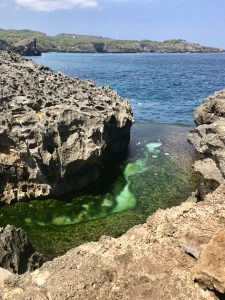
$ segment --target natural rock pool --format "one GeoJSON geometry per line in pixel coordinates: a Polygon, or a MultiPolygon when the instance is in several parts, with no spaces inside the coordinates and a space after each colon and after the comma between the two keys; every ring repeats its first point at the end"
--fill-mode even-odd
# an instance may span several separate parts
{"type": "Polygon", "coordinates": [[[55,199],[17,203],[11,206],[7,205],[0,207],[0,226],[11,224],[24,229],[27,233],[29,238],[35,247],[48,258],[65,253],[66,250],[86,242],[98,240],[103,235],[119,236],[133,226],[144,222],[148,216],[159,208],[171,207],[178,204],[187,198],[196,189],[197,179],[192,170],[194,150],[186,141],[190,127],[145,123],[140,123],[133,126],[129,151],[126,159],[119,167],[113,166],[103,171],[102,179],[83,194],[66,196],[61,199],[55,199]]]}

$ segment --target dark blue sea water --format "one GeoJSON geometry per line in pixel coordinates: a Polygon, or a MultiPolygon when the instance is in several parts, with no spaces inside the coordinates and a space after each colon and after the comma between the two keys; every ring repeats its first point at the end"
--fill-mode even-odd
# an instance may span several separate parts
{"type": "Polygon", "coordinates": [[[195,107],[199,105],[204,98],[216,91],[225,87],[225,53],[211,54],[152,54],[148,53],[134,54],[77,54],[55,53],[47,53],[40,57],[34,58],[37,62],[48,66],[55,71],[59,70],[70,76],[93,79],[100,85],[106,85],[116,89],[121,96],[129,98],[132,104],[134,114],[136,121],[150,121],[162,123],[170,123],[193,124],[192,115],[195,107]]]}

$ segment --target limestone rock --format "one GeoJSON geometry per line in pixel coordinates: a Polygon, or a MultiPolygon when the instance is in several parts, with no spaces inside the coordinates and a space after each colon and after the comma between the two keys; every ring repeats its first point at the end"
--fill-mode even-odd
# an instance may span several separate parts
{"type": "Polygon", "coordinates": [[[183,250],[188,254],[197,259],[199,259],[200,256],[202,252],[202,249],[198,246],[193,245],[191,244],[185,243],[180,245],[182,250],[183,250]]]}
{"type": "Polygon", "coordinates": [[[5,269],[1,268],[0,269],[0,289],[4,287],[4,283],[6,279],[7,280],[12,274],[12,273],[5,269]]]}
{"type": "Polygon", "coordinates": [[[5,228],[1,228],[0,235],[0,267],[5,269],[11,272],[21,274],[29,270],[34,270],[42,265],[42,256],[36,252],[28,240],[26,234],[22,229],[18,229],[11,225],[7,225],[5,228]]]}
{"type": "Polygon", "coordinates": [[[46,67],[39,65],[16,54],[1,51],[0,56],[0,66],[1,70],[0,89],[0,201],[9,203],[15,201],[56,196],[66,193],[79,190],[97,180],[107,160],[113,161],[126,152],[129,142],[132,119],[131,108],[128,101],[124,101],[111,89],[104,87],[98,87],[91,81],[71,78],[60,73],[54,73],[46,67]]]}
{"type": "Polygon", "coordinates": [[[194,117],[197,127],[193,130],[189,136],[189,141],[195,146],[196,150],[199,154],[199,161],[195,162],[194,169],[202,175],[202,180],[199,189],[199,195],[202,199],[210,192],[216,189],[220,184],[224,183],[225,175],[225,101],[225,90],[213,94],[215,95],[208,97],[200,107],[196,111],[194,117]]]}
{"type": "Polygon", "coordinates": [[[203,251],[196,268],[195,280],[205,289],[213,290],[220,293],[225,294],[225,250],[224,252],[225,246],[225,229],[223,228],[217,231],[213,236],[211,240],[208,244],[203,251]]]}

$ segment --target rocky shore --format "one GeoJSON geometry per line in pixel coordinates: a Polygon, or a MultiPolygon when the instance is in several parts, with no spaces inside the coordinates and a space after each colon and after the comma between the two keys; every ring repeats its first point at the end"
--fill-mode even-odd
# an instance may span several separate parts
{"type": "Polygon", "coordinates": [[[68,77],[61,73],[54,73],[46,67],[36,64],[30,60],[26,60],[19,55],[2,51],[0,57],[1,78],[0,83],[0,177],[0,202],[9,203],[13,201],[20,201],[57,196],[74,191],[79,191],[99,178],[102,169],[108,160],[112,162],[126,152],[130,136],[130,130],[133,119],[130,104],[118,96],[117,93],[106,87],[98,87],[91,81],[85,81],[68,77]]]}
{"type": "Polygon", "coordinates": [[[201,154],[201,160],[196,162],[195,168],[206,180],[209,193],[203,201],[197,203],[191,198],[180,206],[165,210],[160,210],[150,217],[145,224],[134,227],[121,237],[117,239],[103,236],[98,243],[88,243],[70,251],[65,255],[45,264],[35,272],[9,278],[7,287],[1,292],[2,299],[138,299],[194,299],[223,299],[225,291],[225,275],[224,271],[225,261],[224,252],[225,198],[225,186],[222,181],[214,185],[215,179],[214,174],[222,176],[223,164],[216,172],[214,163],[225,154],[224,138],[220,130],[225,122],[223,112],[225,101],[225,92],[222,91],[207,99],[203,105],[196,111],[195,118],[198,125],[189,138],[195,146],[197,151],[201,154]],[[201,164],[205,166],[204,171],[212,167],[210,176],[197,167],[201,164]],[[217,185],[220,187],[213,191],[217,185]],[[208,185],[212,180],[213,184],[208,185]]]}
{"type": "MultiPolygon", "coordinates": [[[[141,299],[159,300],[163,299],[188,300],[206,300],[225,299],[225,257],[224,253],[225,243],[225,186],[224,181],[225,167],[224,163],[225,151],[224,135],[225,121],[225,91],[221,91],[208,98],[195,114],[196,128],[188,138],[195,147],[199,157],[194,166],[195,170],[202,175],[202,179],[197,195],[198,200],[192,197],[179,206],[164,210],[159,210],[147,219],[145,224],[134,227],[118,239],[104,236],[99,241],[85,244],[69,251],[64,255],[46,263],[40,268],[33,272],[28,272],[20,276],[16,275],[11,276],[5,281],[5,285],[0,292],[0,299],[14,300],[35,299],[39,300],[52,299],[56,300],[71,299],[87,300],[96,299],[141,299]]],[[[130,124],[131,116],[126,118],[130,124]]],[[[129,108],[126,103],[126,113],[129,108]]],[[[29,65],[31,61],[25,61],[29,65]]],[[[44,70],[49,74],[50,70],[44,70]]]]}

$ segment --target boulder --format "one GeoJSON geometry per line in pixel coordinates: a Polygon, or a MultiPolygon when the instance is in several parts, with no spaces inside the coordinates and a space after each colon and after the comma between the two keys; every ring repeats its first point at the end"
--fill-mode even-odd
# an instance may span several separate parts
{"type": "MultiPolygon", "coordinates": [[[[42,256],[37,253],[29,241],[28,241],[26,233],[21,229],[18,229],[11,225],[7,225],[5,228],[1,228],[0,233],[0,267],[5,269],[13,273],[21,274],[29,270],[30,271],[34,270],[42,265],[43,261],[42,256]]],[[[9,273],[1,271],[2,277],[5,273],[6,275],[9,273]]]]}
{"type": "Polygon", "coordinates": [[[201,106],[196,109],[194,117],[197,127],[193,130],[189,136],[189,141],[194,145],[198,155],[198,161],[196,161],[194,167],[196,172],[198,172],[201,176],[201,182],[198,191],[200,199],[202,199],[210,192],[214,191],[220,184],[224,184],[225,174],[225,100],[225,90],[217,92],[212,96],[208,97],[201,106]]]}
{"type": "Polygon", "coordinates": [[[77,78],[71,78],[59,72],[53,73],[50,69],[23,58],[19,55],[1,51],[0,56],[0,66],[1,70],[0,89],[0,201],[7,203],[17,201],[58,196],[63,194],[80,190],[98,179],[102,169],[108,161],[114,162],[126,152],[129,143],[131,126],[133,121],[130,103],[118,96],[116,92],[106,87],[97,87],[91,80],[81,80],[77,78]]]}
{"type": "Polygon", "coordinates": [[[225,294],[225,250],[224,252],[225,246],[225,228],[221,228],[214,234],[211,240],[208,245],[204,249],[198,262],[196,268],[195,277],[195,281],[199,283],[202,288],[212,290],[218,293],[225,294]]]}

